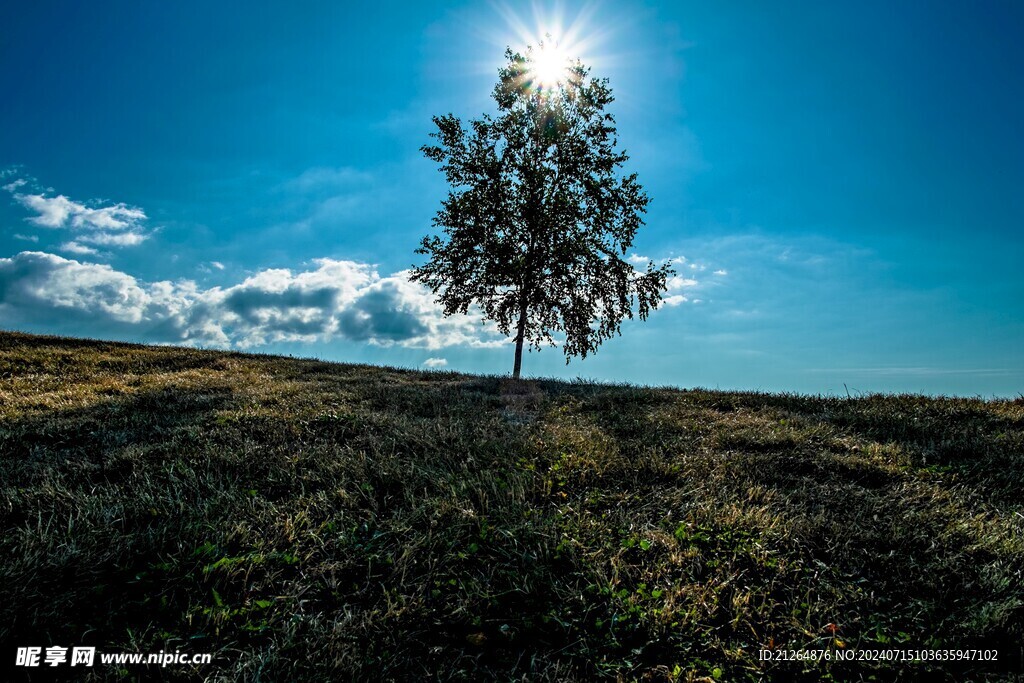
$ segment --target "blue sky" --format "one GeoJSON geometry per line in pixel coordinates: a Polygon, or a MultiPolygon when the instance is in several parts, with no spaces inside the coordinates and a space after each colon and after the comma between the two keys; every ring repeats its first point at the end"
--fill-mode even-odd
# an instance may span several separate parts
{"type": "Polygon", "coordinates": [[[621,144],[652,201],[633,255],[677,261],[671,301],[644,322],[630,322],[593,357],[566,365],[558,348],[525,356],[524,374],[655,384],[836,394],[873,391],[1002,396],[1024,393],[1024,199],[1024,100],[1018,82],[1024,67],[1024,5],[1011,1],[971,3],[414,3],[103,3],[6,3],[0,10],[0,186],[0,329],[285,353],[347,361],[492,373],[510,372],[513,347],[476,319],[440,317],[428,294],[409,282],[403,272],[421,259],[413,253],[446,191],[443,178],[418,149],[430,140],[431,116],[450,112],[467,119],[494,110],[489,96],[506,44],[518,49],[548,31],[563,37],[613,87],[621,144]]]}

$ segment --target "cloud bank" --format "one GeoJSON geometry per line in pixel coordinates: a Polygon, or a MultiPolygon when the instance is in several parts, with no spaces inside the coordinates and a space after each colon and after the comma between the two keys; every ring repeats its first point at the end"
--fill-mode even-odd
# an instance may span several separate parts
{"type": "Polygon", "coordinates": [[[244,349],[279,342],[320,342],[343,339],[385,346],[437,349],[453,346],[496,347],[508,342],[491,324],[482,324],[479,316],[444,316],[429,290],[409,280],[407,271],[381,276],[371,265],[342,260],[316,259],[308,270],[271,269],[259,271],[234,286],[202,289],[191,280],[144,282],[106,265],[83,262],[43,252],[26,251],[9,258],[0,258],[0,319],[65,330],[72,324],[81,330],[75,334],[115,331],[148,341],[244,349]]]}
{"type": "MultiPolygon", "coordinates": [[[[0,179],[17,178],[1,186],[29,214],[23,221],[39,233],[15,237],[38,244],[47,231],[64,231],[65,239],[55,241],[63,255],[50,254],[46,245],[0,260],[0,321],[40,331],[134,339],[138,341],[247,349],[277,343],[319,343],[342,339],[386,347],[394,345],[432,350],[450,347],[498,347],[510,342],[478,314],[445,316],[428,289],[410,281],[407,270],[383,276],[370,264],[324,258],[311,261],[302,270],[266,269],[253,272],[236,284],[204,287],[189,279],[146,281],[98,262],[111,254],[100,250],[137,247],[152,236],[145,225],[148,218],[142,208],[106,201],[75,201],[12,170],[0,171],[0,179]]],[[[367,185],[371,177],[354,169],[312,169],[285,186],[286,190],[313,195],[343,187],[367,185]]],[[[670,279],[664,303],[668,306],[700,302],[692,296],[698,280],[676,276],[670,279]]],[[[224,263],[213,260],[199,266],[200,272],[226,271],[224,263]]],[[[425,367],[444,367],[446,359],[430,357],[425,367]]],[[[627,260],[638,265],[647,264],[648,258],[633,253],[627,260]]],[[[682,256],[659,261],[685,263],[682,256]]]]}

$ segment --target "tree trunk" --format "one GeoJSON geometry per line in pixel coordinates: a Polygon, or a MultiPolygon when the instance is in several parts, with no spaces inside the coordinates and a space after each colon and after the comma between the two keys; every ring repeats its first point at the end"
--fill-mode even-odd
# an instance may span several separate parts
{"type": "Polygon", "coordinates": [[[520,376],[522,361],[522,356],[527,318],[528,306],[525,300],[520,307],[520,315],[517,327],[515,355],[513,374],[513,379],[519,380],[520,376]]]}

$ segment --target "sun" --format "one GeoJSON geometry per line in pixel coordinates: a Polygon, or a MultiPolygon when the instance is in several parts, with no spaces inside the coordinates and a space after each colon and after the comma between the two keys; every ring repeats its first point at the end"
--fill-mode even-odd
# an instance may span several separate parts
{"type": "MultiPolygon", "coordinates": [[[[498,49],[508,48],[525,57],[527,70],[523,75],[524,85],[540,94],[552,95],[571,87],[579,74],[577,69],[583,66],[600,70],[605,69],[614,58],[606,50],[612,31],[594,18],[598,7],[594,0],[585,0],[573,15],[566,15],[555,0],[555,6],[548,8],[535,1],[531,18],[522,14],[522,3],[510,4],[505,0],[491,0],[506,24],[494,31],[490,26],[486,32],[489,41],[498,49]]],[[[489,59],[481,64],[481,72],[492,72],[493,64],[489,59]]]]}
{"type": "Polygon", "coordinates": [[[568,52],[561,47],[558,42],[553,39],[548,35],[546,41],[540,41],[537,47],[531,53],[530,58],[531,64],[530,79],[540,90],[553,90],[561,86],[568,78],[572,59],[568,52]]]}

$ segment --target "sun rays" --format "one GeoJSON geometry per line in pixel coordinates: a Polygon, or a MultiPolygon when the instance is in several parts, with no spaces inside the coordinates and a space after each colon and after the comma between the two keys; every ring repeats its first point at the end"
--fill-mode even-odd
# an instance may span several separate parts
{"type": "Polygon", "coordinates": [[[601,55],[607,37],[592,20],[597,6],[592,4],[584,7],[570,20],[559,6],[547,11],[535,4],[532,9],[532,16],[526,21],[520,13],[521,8],[502,4],[494,6],[507,24],[500,33],[491,31],[491,41],[503,48],[507,46],[524,54],[529,50],[532,63],[531,76],[535,86],[543,90],[553,90],[568,79],[572,65],[578,60],[592,66],[606,62],[607,55],[601,55]]]}

